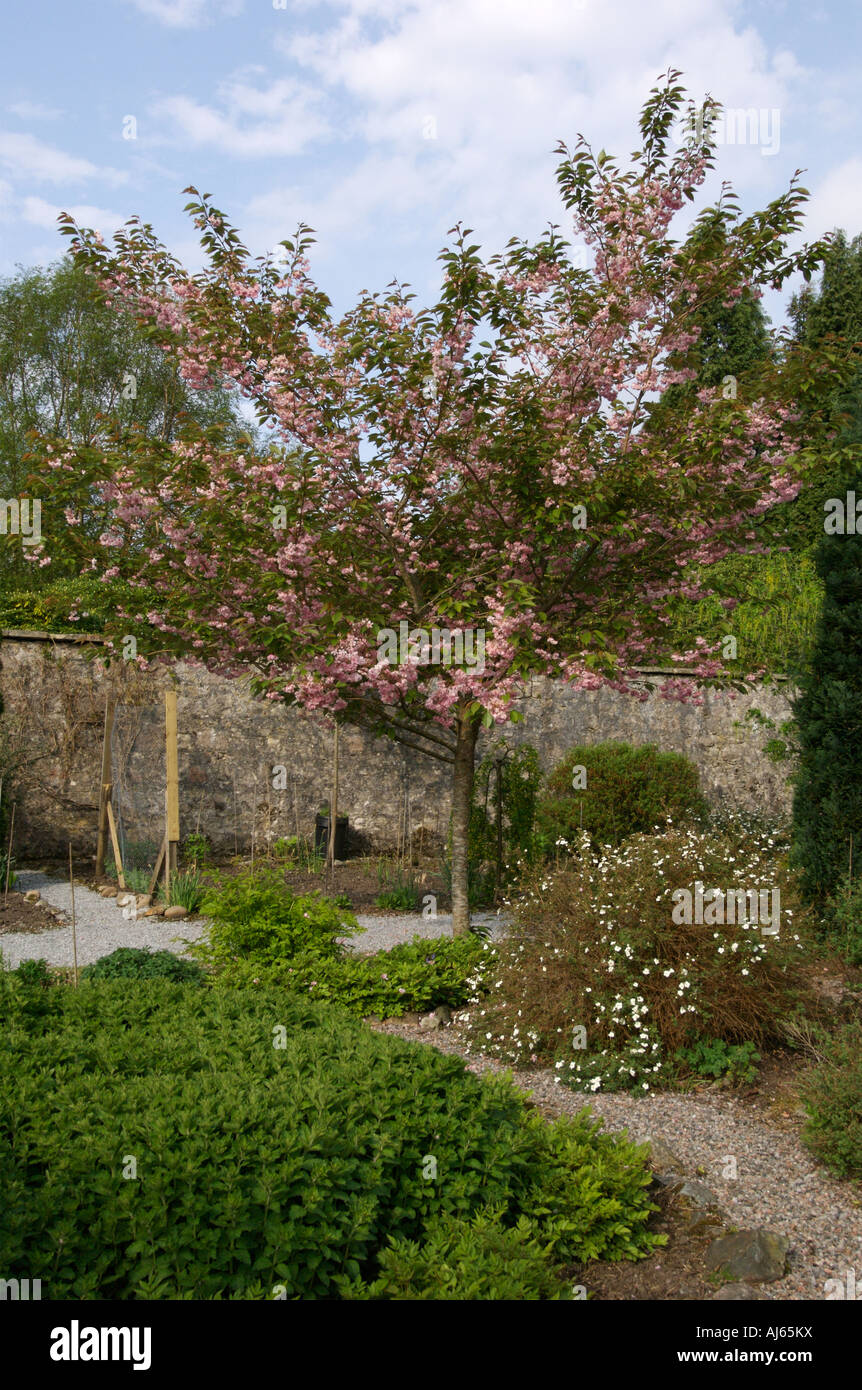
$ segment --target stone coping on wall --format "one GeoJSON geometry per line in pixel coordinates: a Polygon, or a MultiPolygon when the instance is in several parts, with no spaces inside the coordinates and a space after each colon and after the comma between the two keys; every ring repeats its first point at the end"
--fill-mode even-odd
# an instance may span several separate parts
{"type": "MultiPolygon", "coordinates": [[[[35,630],[0,629],[0,637],[20,641],[65,642],[87,645],[104,645],[107,640],[97,634],[57,633],[35,630]]],[[[662,667],[638,666],[633,668],[640,676],[664,675],[698,679],[690,668],[678,667],[668,668],[662,667]]],[[[788,676],[781,674],[775,674],[770,678],[777,681],[788,681],[788,676]]]]}

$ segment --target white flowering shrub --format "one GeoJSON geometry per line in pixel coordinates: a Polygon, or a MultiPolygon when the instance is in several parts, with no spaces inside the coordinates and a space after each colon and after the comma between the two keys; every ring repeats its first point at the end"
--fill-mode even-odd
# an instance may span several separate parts
{"type": "Polygon", "coordinates": [[[465,1020],[472,1048],[518,1065],[554,1065],[560,1081],[583,1092],[627,1088],[641,1092],[679,1080],[685,1069],[677,1051],[706,1039],[759,1045],[779,1035],[779,1021],[807,995],[800,966],[805,955],[808,924],[786,867],[786,842],[781,832],[732,821],[707,831],[666,827],[663,833],[634,836],[618,847],[593,852],[586,834],[557,869],[527,875],[516,903],[517,931],[499,947],[498,964],[472,1001],[465,1020]],[[679,890],[693,891],[698,883],[706,900],[738,891],[768,893],[770,905],[778,908],[778,932],[772,936],[772,919],[734,922],[729,911],[692,912],[708,920],[678,921],[679,890]]]}

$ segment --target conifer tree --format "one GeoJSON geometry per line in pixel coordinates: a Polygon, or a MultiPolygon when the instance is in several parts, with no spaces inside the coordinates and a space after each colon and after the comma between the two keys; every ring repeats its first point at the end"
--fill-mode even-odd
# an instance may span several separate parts
{"type": "MultiPolygon", "coordinates": [[[[794,860],[802,875],[803,890],[812,901],[823,904],[848,870],[852,845],[854,859],[862,850],[862,533],[823,534],[814,559],[825,590],[811,665],[801,679],[794,708],[801,752],[794,793],[794,860]]],[[[862,474],[854,484],[855,495],[862,500],[862,474]]]]}

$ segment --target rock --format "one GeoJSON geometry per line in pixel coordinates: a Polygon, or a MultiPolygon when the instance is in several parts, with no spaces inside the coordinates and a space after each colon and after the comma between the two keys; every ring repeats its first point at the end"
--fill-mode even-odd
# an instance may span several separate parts
{"type": "Polygon", "coordinates": [[[694,1179],[689,1179],[682,1184],[677,1195],[686,1198],[698,1207],[709,1208],[718,1206],[718,1197],[708,1186],[694,1179]]]}
{"type": "Polygon", "coordinates": [[[143,911],[139,915],[146,918],[157,917],[163,917],[165,910],[163,907],[152,907],[143,911]]]}
{"type": "Polygon", "coordinates": [[[148,894],[138,894],[136,897],[136,903],[139,908],[149,908],[152,904],[152,895],[148,894]]]}
{"type": "Polygon", "coordinates": [[[121,907],[126,906],[134,901],[134,895],[124,891],[125,892],[117,892],[115,900],[117,905],[121,907]]]}
{"type": "Polygon", "coordinates": [[[736,1282],[725,1284],[713,1295],[713,1301],[743,1301],[761,1300],[765,1297],[760,1291],[743,1283],[736,1282]]]}
{"type": "Polygon", "coordinates": [[[421,1025],[423,1017],[422,1013],[414,1012],[406,1012],[399,1021],[407,1025],[416,1027],[421,1025]]]}
{"type": "Polygon", "coordinates": [[[101,896],[105,898],[113,898],[117,896],[118,892],[117,888],[110,886],[101,886],[98,891],[101,896]]]}
{"type": "Polygon", "coordinates": [[[708,1233],[712,1227],[722,1227],[722,1217],[718,1211],[701,1210],[695,1212],[686,1222],[684,1228],[687,1234],[702,1235],[708,1233]]]}
{"type": "Polygon", "coordinates": [[[451,1023],[451,1012],[447,1006],[443,1005],[438,1007],[431,1013],[421,1018],[419,1028],[425,1031],[432,1031],[441,1029],[451,1023]]]}
{"type": "Polygon", "coordinates": [[[183,920],[189,916],[188,910],[182,906],[177,905],[167,907],[164,911],[164,916],[166,920],[183,920]]]}
{"type": "Polygon", "coordinates": [[[24,895],[26,900],[33,903],[39,902],[41,897],[39,890],[28,890],[24,895]]]}
{"type": "Polygon", "coordinates": [[[646,1141],[650,1143],[650,1151],[651,1165],[656,1172],[661,1174],[674,1173],[680,1174],[684,1172],[682,1163],[668,1145],[660,1138],[650,1138],[646,1141]]]}
{"type": "Polygon", "coordinates": [[[711,1244],[707,1252],[707,1262],[710,1269],[719,1270],[737,1281],[767,1282],[782,1278],[785,1272],[787,1252],[790,1244],[786,1238],[762,1228],[753,1230],[741,1231],[721,1237],[711,1244]]]}

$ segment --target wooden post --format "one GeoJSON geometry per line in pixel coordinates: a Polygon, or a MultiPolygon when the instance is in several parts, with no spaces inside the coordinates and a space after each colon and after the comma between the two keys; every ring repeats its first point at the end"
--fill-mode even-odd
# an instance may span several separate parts
{"type": "Polygon", "coordinates": [[[109,831],[117,868],[118,886],[121,891],[126,891],[124,872],[111,800],[107,804],[107,812],[109,831]]]}
{"type": "Polygon", "coordinates": [[[167,848],[167,842],[164,838],[162,843],[150,881],[147,892],[150,898],[155,891],[163,861],[165,857],[167,848]]]}
{"type": "Polygon", "coordinates": [[[109,695],[106,702],[102,756],[97,845],[95,865],[95,876],[97,881],[104,877],[104,862],[107,845],[108,833],[107,807],[112,796],[112,769],[111,744],[115,707],[115,698],[109,695]]]}
{"type": "Polygon", "coordinates": [[[74,982],[76,989],[78,986],[78,973],[77,956],[76,933],[76,919],[72,851],[72,845],[69,841],[69,861],[70,883],[71,905],[71,917],[73,953],[74,982]]]}
{"type": "Polygon", "coordinates": [[[4,893],[4,908],[7,902],[12,858],[12,849],[16,803],[13,803],[9,837],[7,852],[7,858],[4,893]]]}
{"type": "Polygon", "coordinates": [[[330,804],[330,818],[328,855],[330,866],[332,884],[334,885],[335,840],[337,821],[338,799],[338,746],[339,728],[337,722],[334,727],[333,752],[332,785],[330,804]]]}
{"type": "Polygon", "coordinates": [[[166,830],[167,850],[165,858],[165,883],[167,900],[170,901],[170,875],[177,872],[178,846],[180,835],[178,778],[177,709],[177,696],[175,690],[165,690],[166,763],[166,830]]]}

